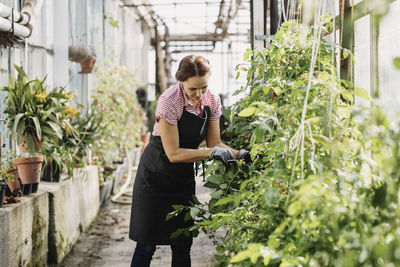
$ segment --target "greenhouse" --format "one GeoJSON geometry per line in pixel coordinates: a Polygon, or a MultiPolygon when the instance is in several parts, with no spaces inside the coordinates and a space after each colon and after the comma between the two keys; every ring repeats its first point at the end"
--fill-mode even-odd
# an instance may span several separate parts
{"type": "Polygon", "coordinates": [[[0,0],[0,267],[90,266],[173,267],[228,267],[267,266],[276,267],[369,266],[400,267],[400,0],[73,0],[61,1],[39,0],[0,0]]]}

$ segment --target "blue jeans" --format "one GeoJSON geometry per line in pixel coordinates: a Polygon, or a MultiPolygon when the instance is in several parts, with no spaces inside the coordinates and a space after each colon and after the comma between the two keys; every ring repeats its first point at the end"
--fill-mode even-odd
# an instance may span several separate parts
{"type": "MultiPolygon", "coordinates": [[[[131,263],[131,267],[149,267],[154,253],[156,249],[156,245],[146,245],[138,243],[135,250],[131,263]]],[[[190,256],[191,244],[180,244],[178,245],[171,245],[172,254],[172,258],[171,267],[191,267],[191,260],[190,256]]]]}

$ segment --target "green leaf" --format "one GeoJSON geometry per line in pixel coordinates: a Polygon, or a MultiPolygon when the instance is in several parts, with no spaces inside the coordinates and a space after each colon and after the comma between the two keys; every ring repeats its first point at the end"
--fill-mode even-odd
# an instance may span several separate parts
{"type": "Polygon", "coordinates": [[[268,123],[269,122],[263,121],[265,122],[260,123],[257,127],[254,132],[255,138],[255,142],[258,143],[264,142],[265,137],[267,132],[272,132],[272,129],[268,123]]]}
{"type": "Polygon", "coordinates": [[[344,96],[342,97],[348,101],[352,102],[354,99],[353,100],[354,93],[352,92],[347,90],[343,90],[341,93],[342,96],[344,96]]]}
{"type": "Polygon", "coordinates": [[[252,252],[247,250],[239,252],[237,255],[235,255],[230,261],[230,263],[236,263],[241,262],[251,257],[252,252]]]}
{"type": "Polygon", "coordinates": [[[303,210],[303,206],[302,202],[298,201],[297,201],[293,203],[288,207],[288,213],[290,216],[294,216],[298,214],[303,210]]]}
{"type": "Polygon", "coordinates": [[[249,117],[253,115],[255,112],[256,114],[257,108],[255,107],[248,107],[244,109],[238,114],[238,116],[243,117],[249,117]]]}
{"type": "Polygon", "coordinates": [[[272,207],[275,203],[275,202],[279,196],[279,194],[276,190],[276,189],[272,187],[268,187],[266,190],[265,197],[265,199],[267,206],[272,207]]]}
{"type": "Polygon", "coordinates": [[[31,117],[31,118],[33,121],[35,126],[36,134],[39,140],[41,140],[42,136],[42,133],[40,123],[37,117],[31,117]]]}
{"type": "Polygon", "coordinates": [[[219,206],[224,205],[228,203],[233,202],[235,198],[231,195],[229,195],[225,197],[218,200],[214,205],[215,206],[219,206]]]}
{"type": "Polygon", "coordinates": [[[343,49],[343,58],[346,59],[349,55],[349,51],[347,49],[343,49]]]}
{"type": "Polygon", "coordinates": [[[188,213],[190,212],[186,213],[184,217],[184,221],[188,221],[192,219],[192,217],[190,213],[188,213]]]}
{"type": "Polygon", "coordinates": [[[283,91],[281,88],[277,87],[274,87],[272,88],[276,95],[280,95],[283,91]]]}
{"type": "Polygon", "coordinates": [[[200,211],[201,210],[195,207],[190,207],[190,215],[193,219],[196,218],[200,211]]]}
{"type": "Polygon", "coordinates": [[[215,199],[219,199],[223,194],[223,191],[221,190],[220,190],[210,193],[210,196],[215,199]]]}
{"type": "Polygon", "coordinates": [[[168,221],[174,217],[176,216],[174,212],[170,213],[168,213],[166,217],[166,221],[168,221]]]}
{"type": "Polygon", "coordinates": [[[268,241],[268,243],[267,243],[269,248],[274,249],[278,248],[280,243],[279,242],[276,238],[272,237],[270,237],[268,241]]]}
{"type": "Polygon", "coordinates": [[[185,207],[183,205],[179,205],[175,204],[171,206],[173,207],[172,208],[175,210],[179,210],[185,207]]]}
{"type": "Polygon", "coordinates": [[[20,120],[24,115],[24,113],[20,113],[16,115],[14,120],[13,131],[12,129],[13,133],[17,134],[17,128],[20,120]]]}
{"type": "Polygon", "coordinates": [[[344,86],[345,87],[348,89],[352,89],[354,86],[354,84],[350,81],[342,79],[341,82],[344,86]]]}
{"type": "Polygon", "coordinates": [[[373,100],[365,89],[358,87],[356,87],[354,93],[355,95],[367,100],[372,101],[373,101],[373,100]]]}
{"type": "Polygon", "coordinates": [[[195,195],[192,195],[192,199],[194,204],[197,205],[201,205],[200,201],[198,199],[195,195]]]}
{"type": "Polygon", "coordinates": [[[218,174],[214,175],[211,175],[207,177],[207,181],[212,183],[220,185],[218,184],[220,184],[224,181],[224,177],[221,175],[217,175],[218,174]]]}
{"type": "Polygon", "coordinates": [[[262,87],[262,89],[264,93],[264,94],[268,94],[270,90],[270,87],[264,84],[262,87]]]}
{"type": "MultiPolygon", "coordinates": [[[[237,80],[238,79],[240,75],[240,71],[237,71],[235,78],[237,80]]],[[[236,92],[235,91],[235,93],[236,93],[236,92]]]]}
{"type": "Polygon", "coordinates": [[[400,57],[396,57],[398,58],[393,59],[393,63],[396,68],[399,69],[400,69],[400,57]]]}
{"type": "Polygon", "coordinates": [[[53,129],[54,133],[56,134],[59,139],[63,139],[62,138],[63,135],[62,130],[60,126],[53,122],[48,122],[49,126],[53,129]]]}
{"type": "Polygon", "coordinates": [[[247,61],[252,54],[252,50],[251,49],[247,49],[243,55],[243,61],[247,61]]]}
{"type": "Polygon", "coordinates": [[[172,239],[175,238],[179,236],[183,233],[183,228],[182,230],[181,228],[177,230],[170,235],[171,240],[172,239]]]}

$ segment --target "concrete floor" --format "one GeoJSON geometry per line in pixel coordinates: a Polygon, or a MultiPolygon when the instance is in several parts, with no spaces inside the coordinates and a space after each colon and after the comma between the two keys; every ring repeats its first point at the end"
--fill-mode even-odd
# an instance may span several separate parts
{"type": "MultiPolygon", "coordinates": [[[[87,266],[106,267],[123,267],[130,266],[131,260],[136,243],[128,238],[130,211],[130,205],[117,204],[110,201],[100,210],[99,215],[88,231],[81,236],[69,255],[64,260],[61,266],[66,267],[87,266]]],[[[211,240],[201,232],[198,237],[194,239],[194,243],[192,247],[192,267],[211,267],[215,262],[214,258],[215,248],[211,240]]],[[[171,251],[169,246],[158,246],[152,261],[151,267],[169,267],[171,263],[171,251]]],[[[197,195],[200,201],[206,201],[209,197],[209,190],[203,187],[202,177],[197,178],[197,195]]],[[[131,200],[127,196],[125,200],[131,200]]]]}

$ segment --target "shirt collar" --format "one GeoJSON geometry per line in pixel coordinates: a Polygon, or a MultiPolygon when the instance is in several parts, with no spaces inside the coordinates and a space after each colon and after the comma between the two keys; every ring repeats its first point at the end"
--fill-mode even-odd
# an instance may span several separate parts
{"type": "MultiPolygon", "coordinates": [[[[184,86],[179,83],[179,87],[184,97],[184,106],[188,106],[195,107],[188,99],[185,91],[183,87],[184,86]]],[[[203,96],[200,100],[200,102],[198,106],[199,107],[200,107],[202,111],[204,109],[203,100],[204,94],[203,96]]]]}

